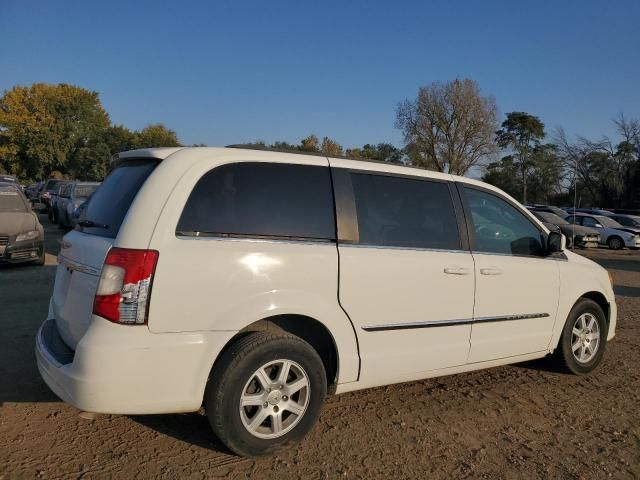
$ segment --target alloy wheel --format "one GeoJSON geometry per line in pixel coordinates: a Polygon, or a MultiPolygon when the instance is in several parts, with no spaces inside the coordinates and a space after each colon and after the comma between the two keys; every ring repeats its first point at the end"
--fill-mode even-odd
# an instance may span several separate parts
{"type": "Polygon", "coordinates": [[[310,383],[307,374],[301,366],[295,362],[284,359],[279,359],[263,365],[254,372],[244,387],[240,399],[240,415],[243,426],[253,435],[259,438],[268,439],[277,438],[292,430],[302,418],[308,406],[310,397],[310,383]]]}
{"type": "Polygon", "coordinates": [[[571,341],[571,348],[574,358],[582,364],[587,363],[593,359],[597,353],[600,342],[600,327],[597,319],[592,313],[584,313],[577,318],[573,326],[571,341]]]}

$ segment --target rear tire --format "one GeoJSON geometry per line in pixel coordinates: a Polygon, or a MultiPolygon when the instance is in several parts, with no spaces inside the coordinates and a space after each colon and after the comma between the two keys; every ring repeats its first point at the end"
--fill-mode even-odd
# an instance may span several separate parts
{"type": "Polygon", "coordinates": [[[217,436],[227,447],[238,455],[252,457],[270,453],[281,447],[300,441],[316,422],[327,391],[327,381],[323,363],[317,352],[307,343],[298,337],[287,334],[278,335],[264,332],[249,333],[229,347],[216,363],[205,392],[205,406],[210,425],[217,436]]]}
{"type": "Polygon", "coordinates": [[[574,306],[568,316],[557,348],[553,355],[558,366],[565,371],[578,375],[583,375],[591,372],[599,365],[603,357],[607,343],[608,327],[605,315],[600,306],[593,300],[582,298],[574,306]]]}
{"type": "Polygon", "coordinates": [[[624,243],[621,237],[615,236],[613,236],[608,238],[607,243],[608,247],[613,250],[618,250],[624,247],[624,243]]]}

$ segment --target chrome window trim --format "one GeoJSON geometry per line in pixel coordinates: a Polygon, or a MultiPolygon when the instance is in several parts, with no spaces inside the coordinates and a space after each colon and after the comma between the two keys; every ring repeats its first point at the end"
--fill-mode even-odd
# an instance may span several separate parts
{"type": "Polygon", "coordinates": [[[261,243],[273,243],[296,244],[329,245],[335,245],[335,240],[327,239],[303,239],[278,237],[270,238],[247,235],[214,235],[210,234],[202,235],[187,235],[177,233],[176,238],[180,240],[207,241],[227,241],[238,242],[261,243]]]}
{"type": "Polygon", "coordinates": [[[557,252],[560,254],[552,254],[544,256],[529,255],[521,254],[516,254],[493,252],[488,252],[472,250],[471,253],[475,255],[480,255],[501,256],[505,257],[526,258],[542,260],[565,261],[567,260],[566,254],[565,256],[563,252],[557,252]]]}
{"type": "Polygon", "coordinates": [[[369,325],[360,327],[368,332],[425,328],[466,325],[477,323],[484,323],[508,321],[514,321],[527,319],[546,318],[550,317],[550,313],[532,313],[530,314],[516,314],[499,316],[479,317],[472,319],[463,319],[441,320],[428,321],[404,323],[398,323],[375,325],[369,325]]]}
{"type": "Polygon", "coordinates": [[[472,253],[469,250],[455,249],[421,248],[422,247],[404,247],[398,246],[378,245],[358,243],[358,244],[353,243],[339,242],[338,245],[340,247],[363,248],[369,248],[389,250],[419,251],[445,252],[446,253],[461,253],[468,254],[472,253]]]}

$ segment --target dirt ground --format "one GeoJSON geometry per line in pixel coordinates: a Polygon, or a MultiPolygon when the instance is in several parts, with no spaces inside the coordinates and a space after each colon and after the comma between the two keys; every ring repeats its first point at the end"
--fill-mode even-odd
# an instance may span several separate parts
{"type": "Polygon", "coordinates": [[[0,267],[0,478],[231,478],[282,479],[387,478],[560,478],[565,479],[640,478],[640,252],[598,250],[587,254],[613,273],[619,311],[616,340],[609,344],[602,366],[590,376],[578,377],[554,371],[545,360],[436,379],[373,389],[329,398],[316,427],[302,444],[260,460],[242,459],[231,454],[213,437],[203,413],[147,416],[100,416],[92,420],[81,418],[77,410],[61,402],[39,378],[33,353],[35,332],[45,316],[53,283],[59,231],[43,219],[47,232],[47,264],[43,266],[0,267]]]}

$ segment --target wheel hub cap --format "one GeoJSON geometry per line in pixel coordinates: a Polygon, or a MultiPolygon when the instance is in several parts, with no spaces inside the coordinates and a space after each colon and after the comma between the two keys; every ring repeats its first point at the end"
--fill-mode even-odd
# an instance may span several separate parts
{"type": "Polygon", "coordinates": [[[277,405],[282,399],[282,393],[279,391],[272,391],[267,397],[267,402],[272,405],[277,405]]]}
{"type": "Polygon", "coordinates": [[[590,361],[596,356],[600,341],[600,329],[598,320],[592,313],[584,313],[578,317],[573,326],[571,340],[571,347],[574,358],[580,363],[586,363],[590,361]]]}
{"type": "Polygon", "coordinates": [[[253,435],[259,438],[268,439],[280,437],[292,430],[299,422],[305,413],[309,403],[310,395],[310,381],[305,371],[298,363],[285,359],[270,362],[257,369],[250,377],[244,388],[240,397],[240,417],[244,427],[253,435]]]}

